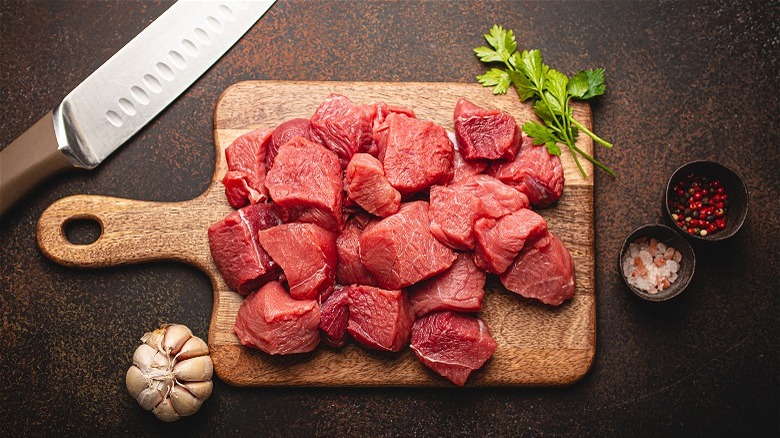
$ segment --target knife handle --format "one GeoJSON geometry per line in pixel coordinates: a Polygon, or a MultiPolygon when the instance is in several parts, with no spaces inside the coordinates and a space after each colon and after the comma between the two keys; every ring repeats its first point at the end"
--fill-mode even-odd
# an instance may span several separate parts
{"type": "Polygon", "coordinates": [[[45,181],[56,174],[74,167],[69,161],[58,149],[58,144],[55,134],[51,110],[20,136],[0,151],[0,216],[4,215],[19,199],[45,181]]]}

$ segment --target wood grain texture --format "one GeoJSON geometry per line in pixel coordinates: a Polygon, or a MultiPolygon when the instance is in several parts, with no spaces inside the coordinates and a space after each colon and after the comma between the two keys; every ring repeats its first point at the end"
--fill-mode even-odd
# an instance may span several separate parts
{"type": "MultiPolygon", "coordinates": [[[[203,195],[181,203],[157,203],[96,196],[73,196],[56,201],[44,212],[38,224],[38,243],[45,256],[66,266],[95,267],[160,260],[177,260],[197,266],[210,277],[215,291],[208,341],[217,375],[228,383],[241,386],[445,386],[450,384],[422,365],[408,348],[399,353],[383,353],[366,350],[350,343],[338,351],[322,345],[312,353],[290,357],[275,357],[241,346],[232,329],[242,297],[228,288],[210,257],[206,228],[230,212],[221,181],[227,170],[223,150],[242,134],[256,128],[272,128],[292,117],[310,117],[318,105],[331,93],[343,94],[357,103],[381,101],[412,107],[419,118],[433,121],[452,131],[452,113],[457,99],[464,96],[478,104],[510,112],[520,124],[534,117],[529,105],[521,104],[515,95],[493,96],[490,90],[475,84],[447,83],[384,83],[252,81],[232,85],[221,96],[215,110],[214,127],[217,162],[212,184],[203,195]],[[102,234],[95,243],[76,246],[65,239],[63,227],[69,220],[91,218],[101,224],[102,234]]],[[[583,179],[567,152],[562,157],[566,181],[563,198],[553,207],[540,211],[571,252],[575,266],[577,288],[574,298],[556,309],[505,291],[496,277],[489,276],[481,315],[499,345],[491,359],[468,379],[467,386],[563,385],[575,382],[589,370],[595,354],[596,336],[593,206],[593,178],[583,179]]],[[[586,104],[574,105],[575,117],[587,127],[592,125],[590,109],[586,104]]],[[[593,144],[587,136],[579,136],[578,147],[592,153],[593,144]]],[[[587,161],[583,165],[590,176],[594,170],[587,161]]]]}

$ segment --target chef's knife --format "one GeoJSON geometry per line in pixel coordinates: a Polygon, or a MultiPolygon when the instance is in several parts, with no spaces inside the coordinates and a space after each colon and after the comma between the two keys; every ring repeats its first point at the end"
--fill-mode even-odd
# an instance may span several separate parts
{"type": "Polygon", "coordinates": [[[171,103],[242,37],[275,1],[182,1],[171,7],[80,84],[52,111],[48,113],[18,138],[0,151],[0,215],[4,214],[19,198],[56,173],[71,168],[92,169],[98,165],[171,103]]]}

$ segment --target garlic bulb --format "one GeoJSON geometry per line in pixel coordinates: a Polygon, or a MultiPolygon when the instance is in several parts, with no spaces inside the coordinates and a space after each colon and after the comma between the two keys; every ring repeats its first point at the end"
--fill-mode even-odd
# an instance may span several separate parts
{"type": "Polygon", "coordinates": [[[146,333],[140,340],[144,343],[137,348],[133,356],[133,364],[128,370],[126,376],[126,385],[129,392],[145,410],[151,411],[161,420],[170,422],[195,413],[212,392],[212,384],[213,364],[209,355],[208,345],[200,338],[193,335],[188,327],[176,324],[167,324],[154,331],[146,333]]]}

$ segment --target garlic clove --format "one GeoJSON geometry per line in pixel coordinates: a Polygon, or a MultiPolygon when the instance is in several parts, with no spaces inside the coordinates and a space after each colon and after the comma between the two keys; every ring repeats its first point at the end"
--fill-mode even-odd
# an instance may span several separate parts
{"type": "Polygon", "coordinates": [[[196,397],[202,401],[205,401],[211,394],[213,387],[212,380],[205,380],[207,381],[193,382],[187,382],[182,384],[182,386],[186,387],[192,395],[196,397]]]}
{"type": "Polygon", "coordinates": [[[145,333],[141,340],[141,341],[155,349],[162,350],[162,343],[166,330],[167,324],[157,329],[152,332],[145,333]]]}
{"type": "Polygon", "coordinates": [[[172,358],[166,354],[157,351],[155,355],[153,356],[151,365],[151,369],[166,370],[170,369],[172,358]]]}
{"type": "Polygon", "coordinates": [[[199,356],[204,356],[209,354],[209,348],[207,344],[199,337],[193,336],[183,345],[180,351],[177,356],[177,359],[181,361],[194,357],[199,356]]]}
{"type": "Polygon", "coordinates": [[[141,371],[146,372],[153,367],[154,358],[157,353],[155,349],[145,344],[141,344],[135,351],[133,355],[133,364],[138,367],[141,371]]]}
{"type": "Polygon", "coordinates": [[[213,364],[211,358],[208,356],[199,356],[179,362],[175,365],[173,371],[174,374],[177,379],[185,381],[203,381],[211,379],[213,372],[213,364]]]}
{"type": "Polygon", "coordinates": [[[138,399],[142,391],[149,388],[150,384],[149,380],[138,367],[134,365],[129,368],[126,374],[126,385],[128,390],[133,398],[138,399]]]}
{"type": "Polygon", "coordinates": [[[166,327],[164,338],[162,343],[163,351],[171,355],[176,355],[180,351],[182,347],[192,336],[190,329],[183,325],[178,324],[174,324],[166,327]]]}
{"type": "Polygon", "coordinates": [[[185,388],[177,385],[172,390],[170,394],[170,400],[177,413],[181,416],[188,416],[193,414],[198,411],[202,403],[202,400],[198,399],[185,388]]]}
{"type": "Polygon", "coordinates": [[[176,411],[169,399],[166,398],[159,403],[153,410],[153,412],[157,418],[163,421],[170,422],[177,421],[180,417],[176,411]]]}
{"type": "Polygon", "coordinates": [[[150,387],[145,389],[140,393],[136,399],[143,409],[150,411],[152,410],[164,400],[164,394],[159,390],[155,388],[150,387]]]}

